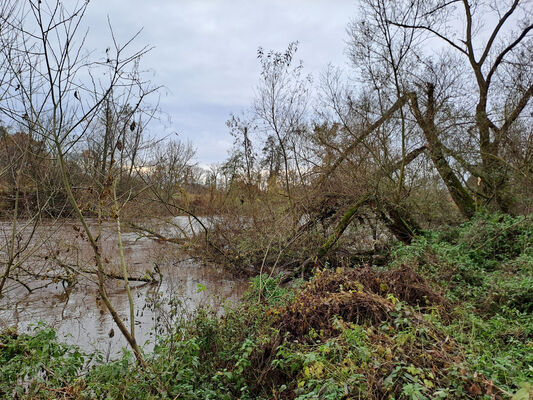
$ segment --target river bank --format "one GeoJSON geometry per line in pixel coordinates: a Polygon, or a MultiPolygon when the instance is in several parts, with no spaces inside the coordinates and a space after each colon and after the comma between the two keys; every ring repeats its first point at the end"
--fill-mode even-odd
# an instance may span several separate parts
{"type": "Polygon", "coordinates": [[[529,399],[533,377],[533,247],[533,226],[530,218],[496,215],[481,215],[458,227],[426,232],[408,245],[394,247],[386,267],[356,266],[317,271],[309,281],[295,280],[289,286],[279,284],[280,277],[256,277],[242,302],[226,308],[223,317],[204,308],[188,320],[181,320],[160,337],[144,368],[136,365],[131,354],[111,362],[80,353],[75,347],[58,344],[51,330],[37,330],[29,335],[5,332],[1,336],[3,364],[0,392],[8,395],[19,389],[19,399],[47,399],[51,393],[74,399],[110,398],[145,399],[181,398],[192,399],[342,399],[354,398],[377,399],[389,398],[404,399],[529,399]]]}

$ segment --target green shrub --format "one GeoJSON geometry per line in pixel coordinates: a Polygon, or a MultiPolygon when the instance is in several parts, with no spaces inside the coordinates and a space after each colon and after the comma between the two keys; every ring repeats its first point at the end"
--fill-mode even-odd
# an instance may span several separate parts
{"type": "Polygon", "coordinates": [[[13,330],[0,332],[0,398],[30,398],[37,397],[50,398],[52,389],[58,389],[73,385],[79,377],[80,372],[86,363],[86,356],[76,347],[58,343],[55,331],[38,323],[31,334],[20,334],[13,330]]]}

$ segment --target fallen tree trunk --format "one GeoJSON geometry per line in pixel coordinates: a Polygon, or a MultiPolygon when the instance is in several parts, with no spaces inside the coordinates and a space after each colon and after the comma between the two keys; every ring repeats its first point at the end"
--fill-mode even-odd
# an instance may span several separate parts
{"type": "MultiPolygon", "coordinates": [[[[91,274],[96,274],[99,273],[95,270],[90,270],[81,268],[77,268],[77,266],[70,265],[65,263],[57,259],[53,260],[61,267],[69,270],[73,272],[78,274],[82,273],[91,274]]],[[[133,281],[151,283],[155,283],[159,281],[152,273],[148,273],[143,276],[128,276],[128,280],[133,281]]],[[[120,274],[116,274],[111,272],[103,272],[104,277],[117,280],[124,280],[124,276],[120,274]]],[[[51,279],[56,279],[63,280],[67,281],[67,278],[64,278],[58,275],[59,276],[46,276],[46,278],[51,279]]]]}
{"type": "Polygon", "coordinates": [[[162,235],[150,229],[130,222],[128,224],[130,227],[139,231],[147,233],[152,236],[151,238],[155,240],[159,240],[161,241],[168,242],[176,244],[183,244],[187,241],[186,240],[185,238],[174,238],[170,237],[170,238],[162,235]]]}
{"type": "Polygon", "coordinates": [[[382,220],[393,235],[403,243],[410,244],[416,234],[418,234],[421,230],[420,226],[413,220],[406,210],[388,202],[381,198],[379,202],[380,205],[376,204],[376,208],[377,208],[382,220]]]}
{"type": "Polygon", "coordinates": [[[339,223],[336,227],[334,232],[321,247],[318,252],[316,256],[319,259],[323,258],[329,251],[337,242],[352,221],[361,206],[368,202],[371,197],[370,193],[366,193],[358,199],[352,207],[344,214],[339,223]]]}
{"type": "MultiPolygon", "coordinates": [[[[359,209],[373,197],[369,191],[358,198],[355,202],[345,213],[336,227],[334,232],[321,247],[316,256],[319,259],[323,258],[336,243],[341,236],[352,221],[359,209]]],[[[399,240],[403,241],[410,240],[417,229],[416,224],[414,224],[408,216],[403,213],[397,208],[387,202],[384,202],[386,208],[389,215],[390,223],[389,227],[391,231],[399,240]],[[406,237],[407,232],[411,232],[410,238],[406,237]],[[409,226],[415,227],[413,230],[409,226]]],[[[387,169],[383,169],[378,173],[378,177],[382,177],[395,171],[400,168],[402,164],[406,166],[419,156],[425,149],[426,149],[425,145],[410,152],[404,159],[397,162],[387,169]]],[[[379,208],[377,201],[373,208],[379,208]]],[[[381,199],[379,203],[383,203],[381,199]]]]}
{"type": "MultiPolygon", "coordinates": [[[[306,259],[295,273],[290,275],[290,278],[301,272],[303,275],[311,264],[316,264],[326,257],[329,252],[339,240],[355,217],[362,206],[369,204],[376,197],[370,192],[366,192],[356,200],[354,204],[345,212],[333,232],[319,249],[315,255],[306,259]]],[[[375,201],[373,207],[378,209],[382,213],[382,217],[393,234],[400,240],[404,242],[410,242],[413,237],[420,229],[406,213],[386,202],[379,201],[385,205],[387,214],[384,214],[381,206],[375,201]]],[[[389,168],[384,168],[376,174],[378,178],[392,173],[398,169],[403,165],[405,166],[410,163],[426,150],[427,146],[425,145],[412,151],[406,155],[404,159],[395,163],[389,168]]]]}

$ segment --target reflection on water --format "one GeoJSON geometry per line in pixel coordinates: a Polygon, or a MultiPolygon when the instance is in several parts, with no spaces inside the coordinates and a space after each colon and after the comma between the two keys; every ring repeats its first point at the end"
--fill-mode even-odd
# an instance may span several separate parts
{"type": "MultiPolygon", "coordinates": [[[[150,351],[157,334],[155,328],[170,325],[168,300],[173,299],[178,306],[177,319],[205,304],[219,309],[224,302],[237,302],[247,286],[246,280],[233,278],[226,272],[185,259],[181,259],[175,244],[159,243],[146,238],[140,238],[133,232],[124,235],[124,248],[130,276],[141,276],[156,267],[164,278],[158,283],[131,282],[136,312],[136,336],[139,343],[144,346],[145,351],[150,351]]],[[[0,300],[0,330],[15,324],[21,333],[40,320],[56,329],[61,340],[78,345],[88,351],[98,349],[112,358],[117,356],[126,343],[98,295],[94,274],[81,274],[73,288],[66,287],[61,283],[54,283],[28,294],[23,287],[11,281],[4,298],[0,300]]],[[[72,238],[72,222],[57,230],[50,240],[55,256],[64,263],[75,264],[86,270],[93,269],[90,248],[83,238],[72,238]]],[[[123,282],[119,280],[109,280],[107,288],[110,300],[128,326],[129,306],[123,282]]],[[[118,268],[118,252],[113,226],[109,223],[102,232],[103,254],[110,271],[118,268]]],[[[50,246],[44,247],[39,257],[33,256],[30,261],[36,264],[49,260],[50,246]]],[[[32,282],[33,287],[39,286],[39,282],[32,282]]]]}

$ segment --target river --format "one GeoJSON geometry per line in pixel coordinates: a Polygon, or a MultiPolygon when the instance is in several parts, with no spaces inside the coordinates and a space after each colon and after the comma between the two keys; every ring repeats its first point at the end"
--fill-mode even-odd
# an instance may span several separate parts
{"type": "MultiPolygon", "coordinates": [[[[26,241],[30,244],[20,254],[24,258],[23,268],[42,274],[61,271],[54,267],[59,261],[85,271],[76,277],[76,283],[70,287],[66,283],[32,279],[20,269],[13,270],[12,274],[33,289],[31,293],[15,281],[9,280],[0,303],[0,330],[16,326],[19,332],[31,330],[39,321],[55,329],[61,341],[78,345],[85,351],[99,350],[108,358],[116,358],[127,344],[112,320],[98,294],[95,275],[90,272],[95,270],[91,249],[85,237],[78,233],[79,226],[73,221],[40,223],[32,238],[28,240],[30,230],[21,228],[18,247],[23,248],[26,241]]],[[[148,271],[156,275],[154,268],[160,272],[162,279],[157,283],[131,282],[135,311],[136,338],[146,352],[150,352],[157,337],[180,318],[187,318],[200,306],[209,306],[220,311],[225,303],[237,303],[247,287],[247,280],[235,278],[228,273],[212,266],[203,265],[185,256],[177,244],[153,240],[133,232],[126,232],[123,236],[125,258],[130,276],[145,276],[148,271]]],[[[120,264],[115,223],[104,223],[101,234],[102,252],[108,271],[120,272],[120,264]]],[[[123,319],[128,320],[129,306],[123,280],[107,279],[107,290],[112,303],[123,319]]],[[[11,226],[8,222],[0,225],[1,240],[7,239],[11,226]]],[[[186,227],[188,221],[181,217],[174,221],[186,227]]],[[[6,256],[4,247],[2,257],[6,256]]]]}

